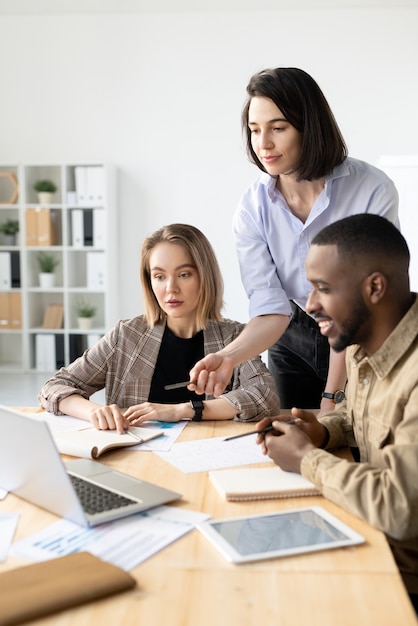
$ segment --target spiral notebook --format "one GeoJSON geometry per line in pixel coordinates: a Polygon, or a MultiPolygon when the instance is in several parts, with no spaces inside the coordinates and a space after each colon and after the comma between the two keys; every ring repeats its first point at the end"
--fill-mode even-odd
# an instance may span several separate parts
{"type": "Polygon", "coordinates": [[[262,499],[317,495],[321,493],[314,484],[299,474],[285,471],[276,466],[271,467],[253,468],[242,468],[210,471],[209,476],[216,489],[226,500],[233,501],[253,500],[262,499]]]}

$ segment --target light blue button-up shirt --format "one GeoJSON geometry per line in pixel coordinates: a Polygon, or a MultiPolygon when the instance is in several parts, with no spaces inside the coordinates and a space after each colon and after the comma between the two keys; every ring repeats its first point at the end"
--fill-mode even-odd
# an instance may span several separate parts
{"type": "Polygon", "coordinates": [[[336,167],[326,179],[325,187],[317,198],[305,223],[293,215],[280,191],[276,187],[276,178],[263,173],[244,194],[233,219],[233,229],[243,285],[249,299],[249,318],[267,314],[277,314],[292,315],[288,299],[294,299],[303,309],[312,286],[307,279],[304,264],[313,237],[327,225],[350,215],[362,213],[371,213],[384,216],[399,228],[398,211],[398,193],[393,183],[385,173],[367,163],[348,157],[340,166],[336,167]]]}

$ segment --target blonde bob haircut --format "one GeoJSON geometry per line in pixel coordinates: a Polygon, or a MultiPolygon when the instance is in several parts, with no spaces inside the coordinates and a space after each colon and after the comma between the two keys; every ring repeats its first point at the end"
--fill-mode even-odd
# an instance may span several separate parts
{"type": "Polygon", "coordinates": [[[197,270],[200,282],[199,302],[196,317],[197,330],[205,329],[209,320],[218,321],[222,320],[223,296],[223,281],[219,266],[212,246],[204,234],[194,226],[186,224],[177,223],[163,227],[147,237],[144,241],[142,246],[140,275],[144,297],[145,318],[151,328],[160,321],[165,320],[165,314],[159,305],[151,285],[150,259],[151,253],[155,246],[161,243],[167,243],[180,245],[189,253],[197,270]]]}

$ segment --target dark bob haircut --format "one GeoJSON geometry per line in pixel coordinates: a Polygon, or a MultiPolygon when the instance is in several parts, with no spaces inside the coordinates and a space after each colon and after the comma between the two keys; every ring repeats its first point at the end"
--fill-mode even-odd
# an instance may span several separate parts
{"type": "Polygon", "coordinates": [[[248,127],[248,119],[250,102],[253,97],[264,97],[272,100],[290,124],[296,128],[301,134],[301,150],[299,162],[295,168],[298,181],[305,180],[316,180],[329,174],[333,168],[342,163],[347,156],[347,147],[328,103],[318,85],[309,74],[299,68],[278,68],[274,69],[266,69],[252,76],[247,87],[248,98],[244,106],[242,114],[242,124],[243,130],[246,135],[246,148],[250,161],[257,165],[262,171],[266,171],[258,159],[252,147],[250,131],[248,127]]]}

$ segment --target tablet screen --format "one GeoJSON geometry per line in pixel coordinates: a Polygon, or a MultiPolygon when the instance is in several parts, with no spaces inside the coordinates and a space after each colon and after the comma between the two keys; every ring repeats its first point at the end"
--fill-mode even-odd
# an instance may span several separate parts
{"type": "Polygon", "coordinates": [[[233,518],[215,521],[209,521],[201,525],[200,529],[221,551],[228,559],[237,562],[280,556],[361,543],[365,540],[320,507],[311,507],[270,514],[233,518]]]}

